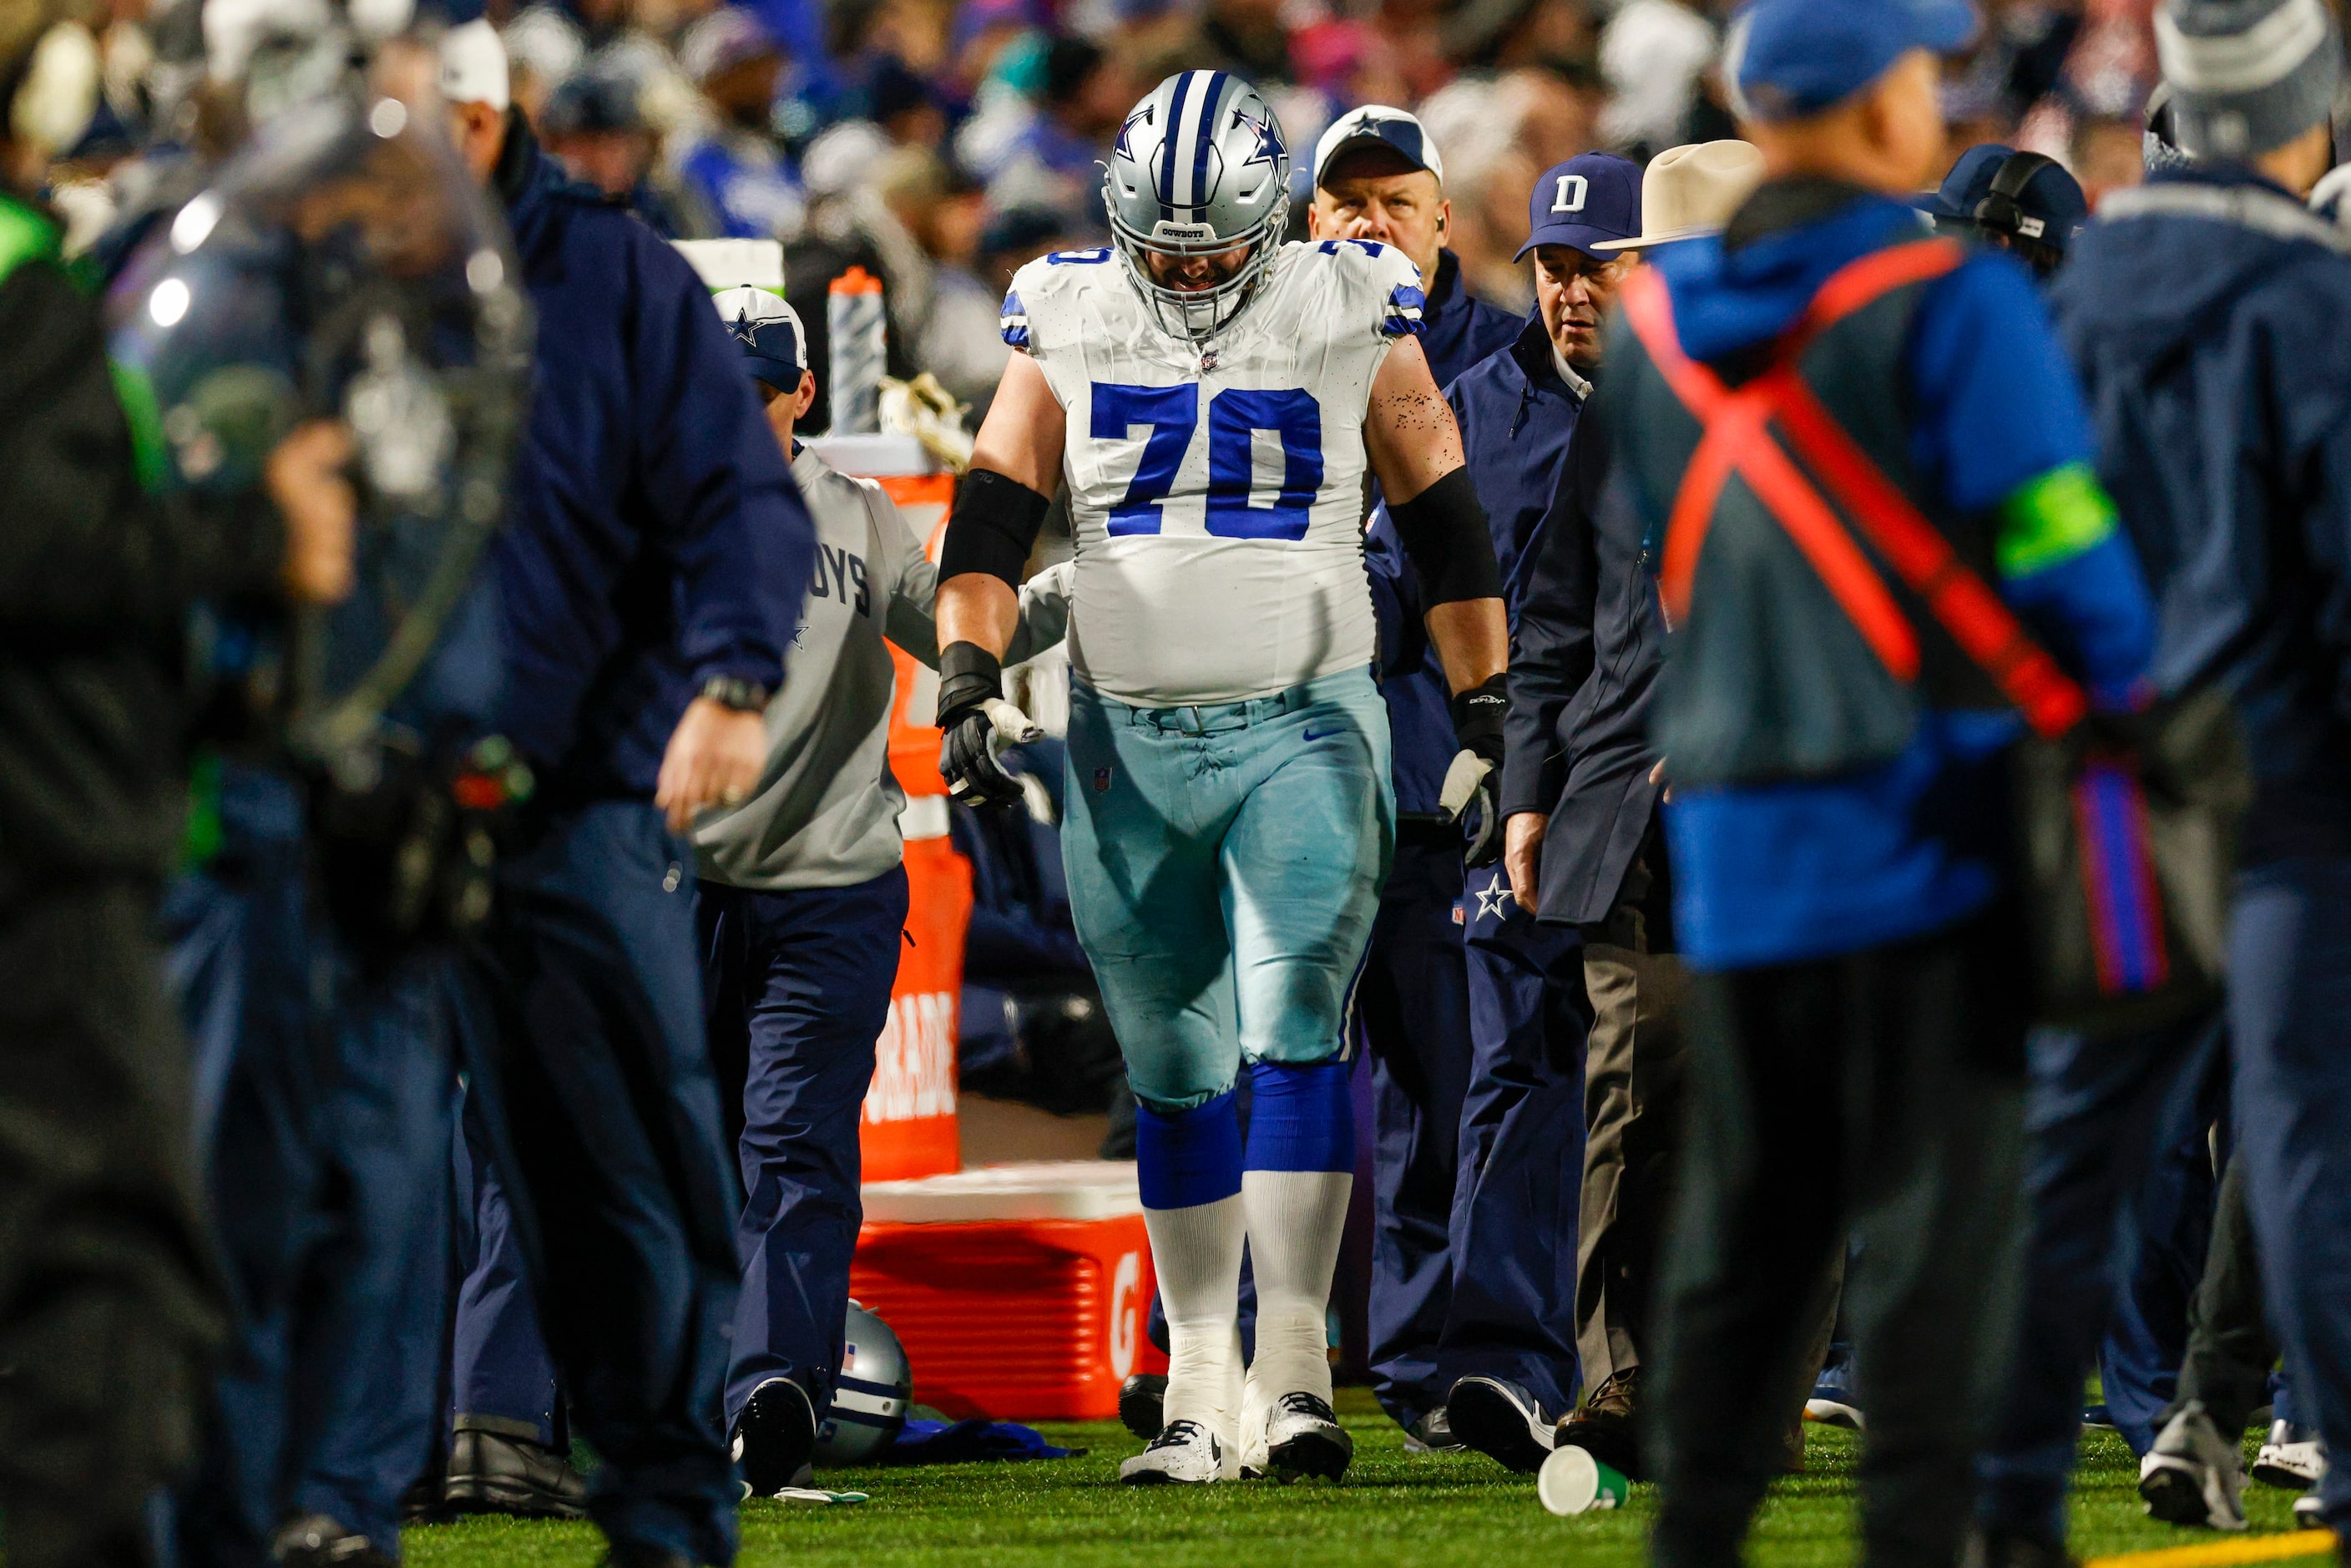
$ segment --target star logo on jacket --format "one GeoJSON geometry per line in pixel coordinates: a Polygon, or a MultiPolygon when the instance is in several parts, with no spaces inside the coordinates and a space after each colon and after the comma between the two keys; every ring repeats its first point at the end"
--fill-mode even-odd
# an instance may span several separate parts
{"type": "Polygon", "coordinates": [[[1485,889],[1473,889],[1478,902],[1477,918],[1481,920],[1490,915],[1499,918],[1508,918],[1505,905],[1515,906],[1514,894],[1499,872],[1494,873],[1485,889]]]}

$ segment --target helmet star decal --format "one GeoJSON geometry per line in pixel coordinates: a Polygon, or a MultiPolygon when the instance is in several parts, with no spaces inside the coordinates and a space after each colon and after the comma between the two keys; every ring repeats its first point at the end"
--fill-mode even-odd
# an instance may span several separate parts
{"type": "Polygon", "coordinates": [[[1270,113],[1262,119],[1253,119],[1236,110],[1235,118],[1237,125],[1247,126],[1256,133],[1257,141],[1250,155],[1244,162],[1244,167],[1260,164],[1277,166],[1287,152],[1278,126],[1270,113]]]}
{"type": "Polygon", "coordinates": [[[1147,126],[1154,122],[1153,106],[1147,102],[1128,117],[1122,126],[1113,149],[1113,157],[1123,157],[1132,162],[1136,161],[1129,139],[1130,131],[1138,123],[1147,126]]]}

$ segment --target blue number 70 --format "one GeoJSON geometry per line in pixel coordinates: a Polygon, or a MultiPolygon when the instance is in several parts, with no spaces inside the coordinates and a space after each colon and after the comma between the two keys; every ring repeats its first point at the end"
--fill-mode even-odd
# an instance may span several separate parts
{"type": "MultiPolygon", "coordinates": [[[[1209,479],[1206,499],[1206,528],[1212,536],[1295,540],[1303,538],[1324,473],[1320,405],[1305,391],[1228,388],[1212,398],[1209,412],[1209,479]],[[1284,455],[1282,486],[1271,507],[1250,506],[1254,472],[1253,437],[1260,430],[1280,436],[1284,455]]],[[[1161,388],[1096,382],[1092,389],[1089,434],[1095,440],[1128,441],[1135,425],[1151,430],[1127,492],[1111,507],[1106,528],[1113,537],[1159,534],[1163,525],[1162,504],[1171,490],[1198,421],[1198,388],[1196,382],[1161,388]]]]}

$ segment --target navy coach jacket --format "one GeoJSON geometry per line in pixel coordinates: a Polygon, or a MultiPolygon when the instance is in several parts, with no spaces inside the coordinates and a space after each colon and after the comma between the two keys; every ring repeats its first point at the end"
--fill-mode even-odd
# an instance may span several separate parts
{"type": "Polygon", "coordinates": [[[538,319],[533,405],[511,482],[507,523],[494,548],[507,675],[503,728],[539,771],[542,798],[559,805],[602,797],[651,798],[665,744],[687,702],[711,677],[739,677],[774,689],[814,551],[814,528],[707,290],[689,265],[627,209],[568,179],[539,151],[520,116],[508,115],[507,146],[495,176],[538,319]],[[759,585],[795,584],[788,603],[763,605],[759,585]]]}
{"type": "Polygon", "coordinates": [[[1548,922],[1594,925],[1607,920],[1655,818],[1658,789],[1648,778],[1656,759],[1646,741],[1647,709],[1664,652],[1665,628],[1643,521],[1626,496],[1608,486],[1609,446],[1596,423],[1571,446],[1555,496],[1519,574],[1523,580],[1513,616],[1505,762],[1499,800],[1505,815],[1541,810],[1550,818],[1539,871],[1538,917],[1548,922]]]}
{"type": "MultiPolygon", "coordinates": [[[[1489,525],[1510,608],[1515,617],[1524,553],[1551,504],[1583,399],[1560,376],[1539,317],[1520,324],[1513,341],[1461,373],[1446,391],[1462,435],[1468,469],[1489,525]]],[[[1394,526],[1384,507],[1376,513],[1365,546],[1380,617],[1396,621],[1392,632],[1382,637],[1383,690],[1389,708],[1398,810],[1406,815],[1436,815],[1444,774],[1458,748],[1450,716],[1448,683],[1420,624],[1426,608],[1394,526]]]]}
{"type": "Polygon", "coordinates": [[[2111,494],[2159,603],[2158,648],[2149,676],[2167,694],[2217,677],[2235,689],[2259,789],[2240,851],[2250,863],[2298,855],[2351,856],[2351,266],[2343,232],[2308,214],[2286,192],[2244,168],[2198,166],[2160,174],[2146,187],[2112,196],[2077,244],[2050,298],[2061,340],[2083,374],[2096,434],[2098,476],[2111,494]]]}
{"type": "Polygon", "coordinates": [[[1440,250],[1435,276],[1428,286],[1419,340],[1437,387],[1443,388],[1513,341],[1523,325],[1522,319],[1469,296],[1462,287],[1458,259],[1450,250],[1440,250]]]}

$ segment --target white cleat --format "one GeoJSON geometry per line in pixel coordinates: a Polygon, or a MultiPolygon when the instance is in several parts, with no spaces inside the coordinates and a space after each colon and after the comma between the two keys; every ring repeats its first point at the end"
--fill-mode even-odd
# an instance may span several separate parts
{"type": "Polygon", "coordinates": [[[2191,1400],[2165,1426],[2153,1448],[2142,1458],[2139,1490],[2149,1515],[2173,1524],[2241,1532],[2248,1528],[2241,1502],[2242,1481],[2237,1448],[2222,1437],[2200,1401],[2191,1400]]]}
{"type": "Polygon", "coordinates": [[[1142,1452],[1122,1462],[1119,1479],[1128,1485],[1201,1484],[1238,1479],[1239,1468],[1229,1450],[1206,1425],[1186,1418],[1168,1423],[1142,1452]]]}
{"type": "Polygon", "coordinates": [[[2262,1447],[2251,1471],[2252,1479],[2272,1487],[2304,1492],[2316,1485],[2325,1475],[2327,1462],[2324,1444],[2313,1437],[2299,1437],[2291,1423],[2282,1420],[2273,1423],[2266,1442],[2262,1447]]]}
{"type": "Polygon", "coordinates": [[[1265,1458],[1267,1471],[1285,1481],[1311,1477],[1335,1481],[1343,1477],[1353,1458],[1353,1439],[1340,1425],[1331,1406],[1317,1395],[1301,1392],[1283,1395],[1270,1406],[1265,1420],[1265,1458]]]}

